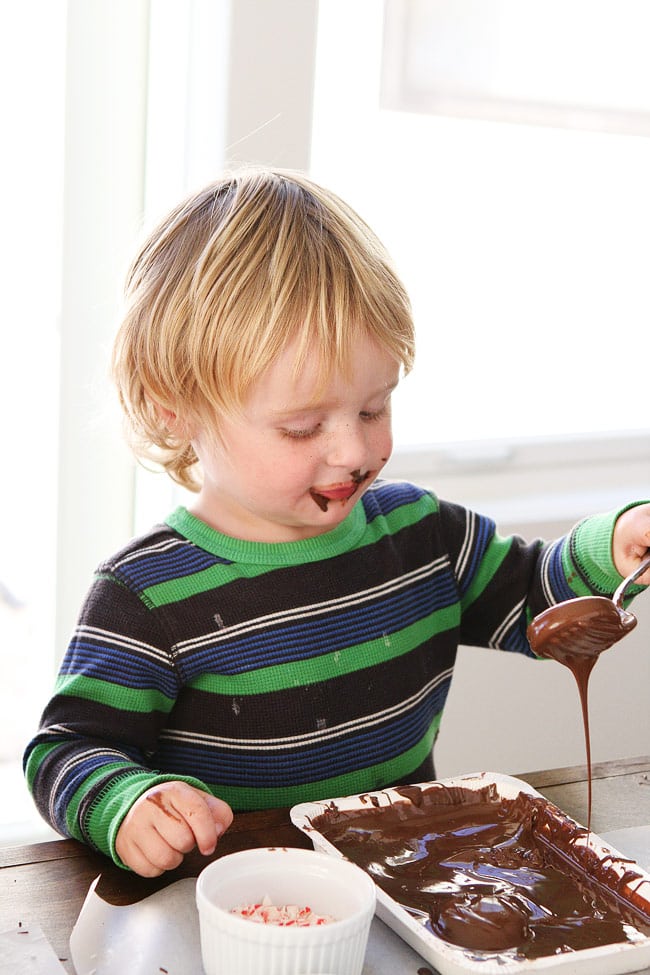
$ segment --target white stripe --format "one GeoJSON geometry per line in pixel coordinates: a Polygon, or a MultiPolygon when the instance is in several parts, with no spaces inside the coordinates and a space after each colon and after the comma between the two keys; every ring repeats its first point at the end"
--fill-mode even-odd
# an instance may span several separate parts
{"type": "Polygon", "coordinates": [[[177,730],[163,730],[160,735],[161,739],[200,745],[216,745],[232,751],[247,751],[254,747],[264,751],[272,751],[292,746],[315,744],[321,740],[332,740],[342,737],[355,730],[365,730],[383,722],[390,717],[395,718],[409,711],[441,683],[452,676],[453,668],[448,668],[433,679],[416,693],[403,701],[379,712],[355,719],[330,728],[295,736],[267,739],[235,739],[194,733],[177,730]]]}
{"type": "Polygon", "coordinates": [[[467,511],[466,528],[463,544],[459,553],[455,569],[458,582],[460,587],[465,572],[467,568],[468,561],[473,548],[476,529],[476,523],[477,517],[472,511],[467,511]]]}
{"type": "Polygon", "coordinates": [[[152,656],[165,662],[170,663],[169,654],[164,650],[127,636],[109,631],[100,628],[88,626],[81,624],[75,631],[76,635],[100,639],[102,642],[122,648],[139,651],[148,656],[152,656]]]}
{"type": "Polygon", "coordinates": [[[392,579],[378,586],[342,597],[269,614],[206,634],[199,638],[180,642],[174,646],[174,651],[185,653],[203,646],[231,639],[235,635],[242,635],[262,629],[274,623],[284,623],[325,614],[330,611],[364,603],[393,592],[397,592],[415,582],[433,575],[447,565],[447,559],[443,556],[396,579],[392,579]]]}
{"type": "Polygon", "coordinates": [[[526,602],[525,595],[510,611],[508,615],[502,621],[492,635],[488,642],[488,646],[493,648],[499,646],[501,641],[507,632],[513,625],[522,612],[526,602]]]}
{"type": "MultiPolygon", "coordinates": [[[[124,754],[116,750],[92,747],[87,749],[80,753],[76,752],[71,758],[62,765],[52,786],[49,803],[49,813],[51,821],[55,821],[55,811],[54,806],[61,784],[76,767],[84,763],[89,757],[100,755],[109,758],[115,758],[132,767],[133,762],[124,754]]],[[[63,732],[69,733],[69,729],[60,725],[56,725],[47,730],[49,735],[63,732]]]]}
{"type": "Polygon", "coordinates": [[[114,564],[116,568],[129,563],[140,559],[144,556],[150,555],[172,550],[176,548],[184,548],[193,547],[190,542],[183,540],[173,538],[171,539],[166,539],[158,543],[139,549],[133,553],[124,556],[119,561],[114,564]]]}
{"type": "Polygon", "coordinates": [[[552,559],[555,557],[555,551],[563,545],[563,539],[559,539],[550,546],[544,556],[542,568],[542,583],[545,600],[551,605],[557,602],[554,596],[551,585],[550,578],[550,567],[552,559]]]}

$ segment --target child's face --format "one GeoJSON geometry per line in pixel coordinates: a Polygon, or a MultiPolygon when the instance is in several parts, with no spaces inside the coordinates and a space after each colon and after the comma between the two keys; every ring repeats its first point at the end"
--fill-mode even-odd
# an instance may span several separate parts
{"type": "Polygon", "coordinates": [[[317,368],[308,363],[296,379],[293,375],[295,349],[291,345],[262,376],[245,403],[242,416],[219,420],[220,439],[206,428],[199,431],[192,442],[203,469],[204,483],[192,510],[195,515],[222,532],[243,539],[268,542],[297,540],[326,532],[342,521],[388,460],[392,448],[390,396],[399,379],[399,363],[367,337],[360,336],[354,343],[351,379],[335,373],[315,402],[312,395],[317,385],[317,368]]]}

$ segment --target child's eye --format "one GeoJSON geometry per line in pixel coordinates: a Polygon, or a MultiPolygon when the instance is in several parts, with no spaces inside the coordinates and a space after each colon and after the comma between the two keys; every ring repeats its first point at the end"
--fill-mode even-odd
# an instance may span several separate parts
{"type": "Polygon", "coordinates": [[[291,439],[299,440],[308,439],[316,435],[320,429],[320,423],[310,428],[304,429],[285,429],[281,430],[282,436],[291,439]]]}
{"type": "Polygon", "coordinates": [[[365,421],[370,422],[381,419],[387,414],[388,410],[388,406],[386,403],[382,408],[376,411],[360,411],[360,417],[365,421]]]}

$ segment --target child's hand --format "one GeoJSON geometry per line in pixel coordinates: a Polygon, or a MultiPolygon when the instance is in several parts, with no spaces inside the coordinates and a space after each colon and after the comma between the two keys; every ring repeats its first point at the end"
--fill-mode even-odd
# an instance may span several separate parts
{"type": "MultiPolygon", "coordinates": [[[[625,511],[619,516],[614,529],[612,554],[615,565],[621,576],[626,576],[633,572],[644,558],[650,554],[650,504],[635,506],[625,511]]],[[[636,580],[637,585],[650,585],[650,569],[636,580]]]]}
{"type": "Polygon", "coordinates": [[[154,787],[140,796],[130,809],[119,828],[116,840],[116,851],[123,863],[144,877],[154,877],[178,866],[185,855],[196,846],[203,855],[214,853],[218,839],[231,824],[233,817],[230,807],[223,801],[186,783],[171,781],[154,787]]]}

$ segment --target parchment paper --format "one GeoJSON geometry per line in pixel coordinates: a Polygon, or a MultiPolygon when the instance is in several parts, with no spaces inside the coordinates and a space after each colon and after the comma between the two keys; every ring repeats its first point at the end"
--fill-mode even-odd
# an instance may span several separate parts
{"type": "Polygon", "coordinates": [[[24,921],[19,926],[0,932],[0,975],[65,975],[65,970],[38,924],[24,921]]]}
{"type": "MultiPolygon", "coordinates": [[[[122,907],[110,905],[98,896],[95,890],[98,877],[91,886],[70,938],[71,957],[78,975],[166,975],[203,975],[200,948],[198,913],[195,903],[195,879],[182,880],[133,905],[122,907]]],[[[427,967],[425,961],[381,921],[374,917],[362,975],[415,975],[419,970],[427,967]]]]}

